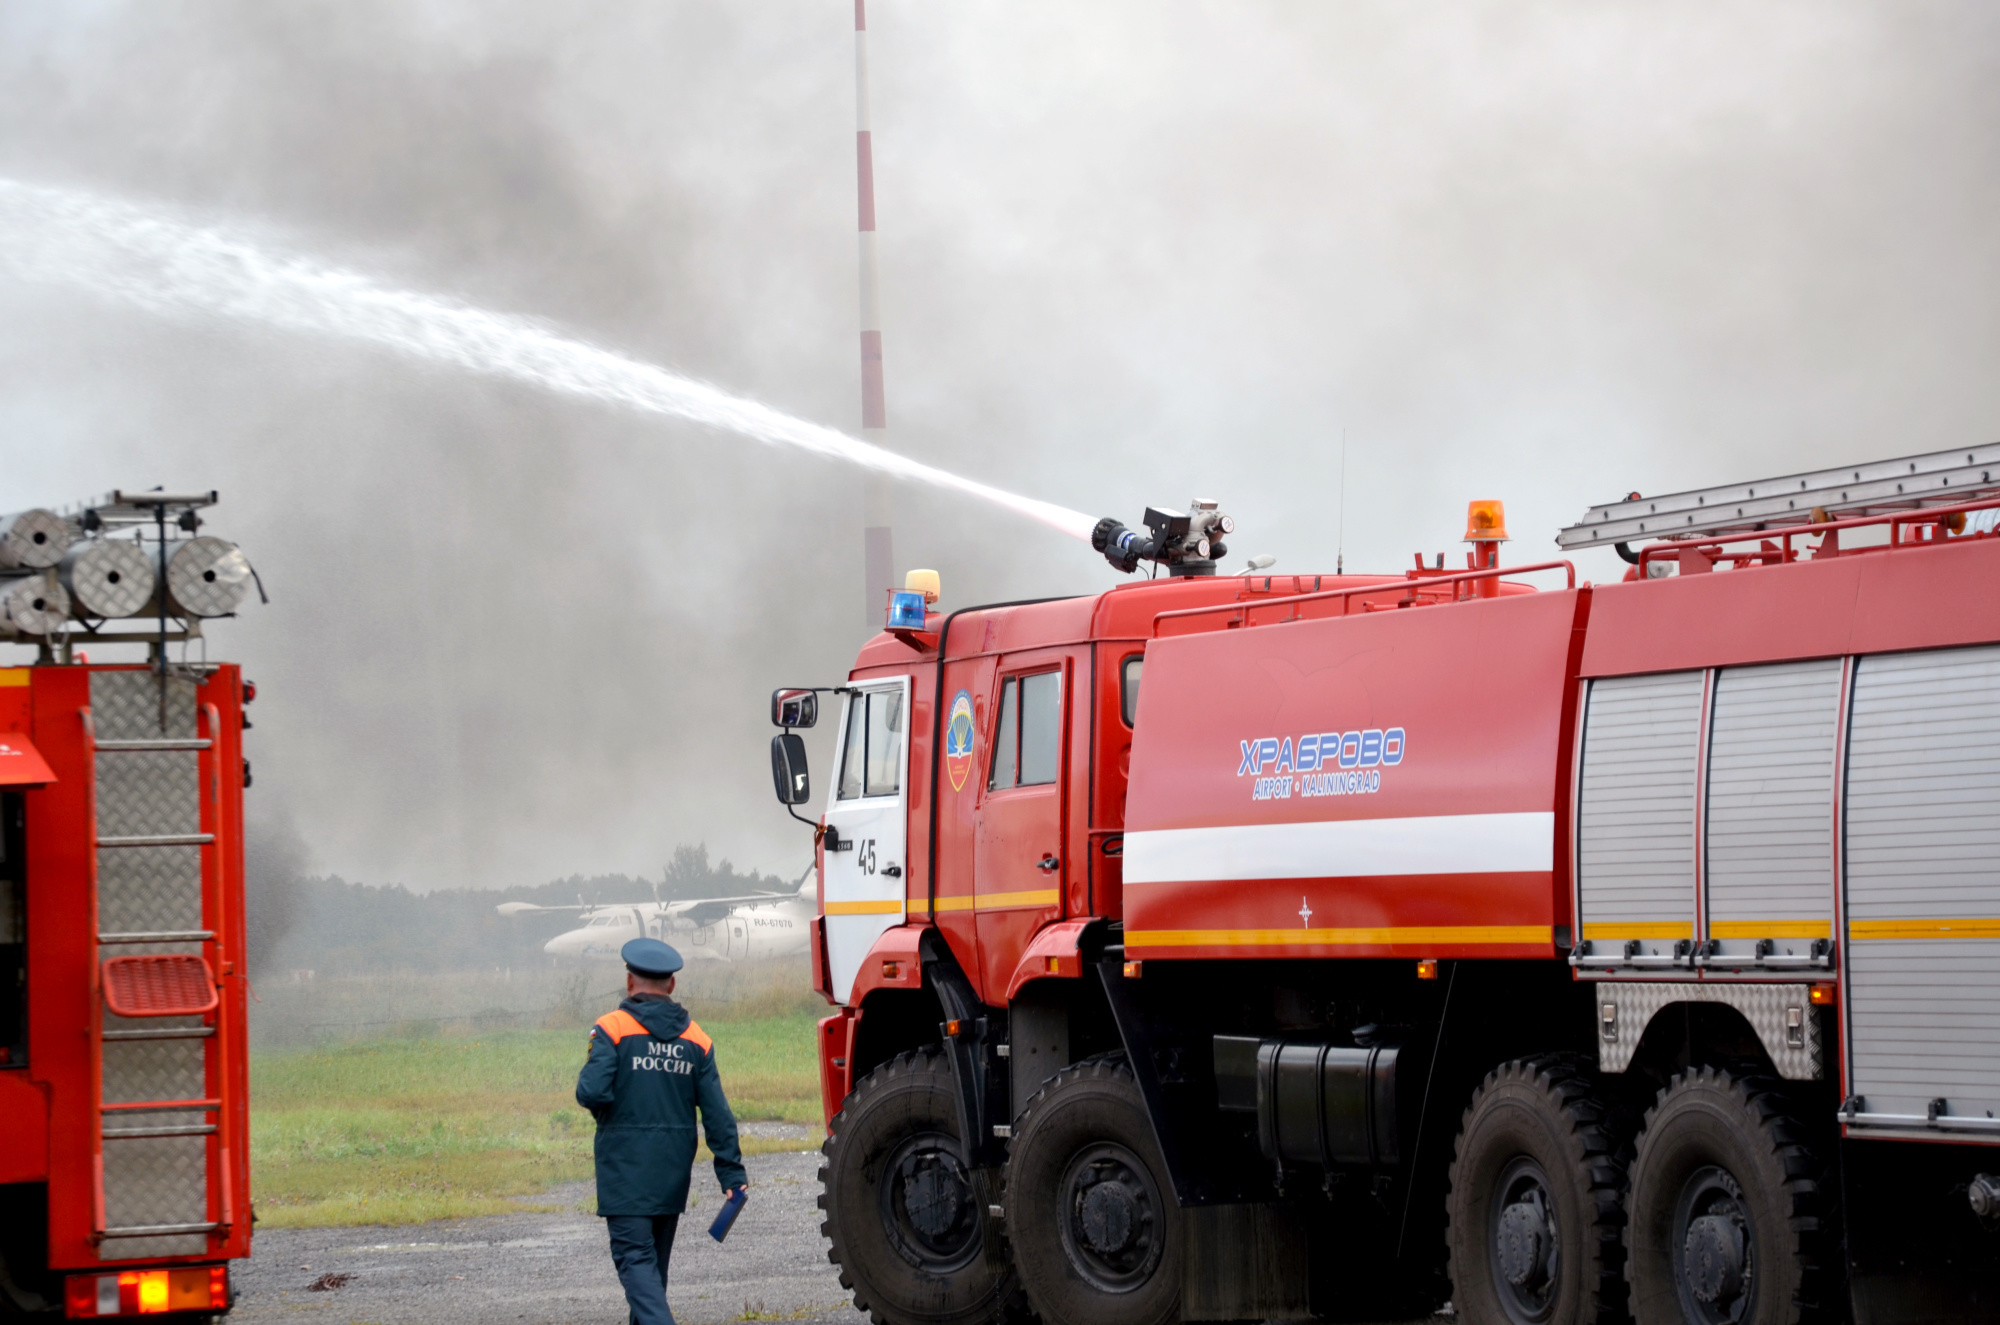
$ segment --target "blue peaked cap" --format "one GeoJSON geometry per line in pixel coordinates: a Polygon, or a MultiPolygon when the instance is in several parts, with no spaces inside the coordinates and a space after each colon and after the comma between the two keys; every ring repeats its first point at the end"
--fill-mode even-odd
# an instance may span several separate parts
{"type": "Polygon", "coordinates": [[[629,970],[636,974],[654,978],[664,978],[677,972],[685,965],[681,954],[668,944],[650,937],[641,937],[628,941],[621,949],[621,958],[629,970]]]}

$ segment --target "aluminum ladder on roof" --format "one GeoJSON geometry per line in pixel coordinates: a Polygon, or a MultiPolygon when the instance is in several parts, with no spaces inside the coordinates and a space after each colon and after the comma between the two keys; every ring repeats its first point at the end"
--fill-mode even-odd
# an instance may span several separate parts
{"type": "Polygon", "coordinates": [[[1634,497],[1591,507],[1580,521],[1559,531],[1556,542],[1565,552],[1612,544],[1706,537],[1822,522],[1830,519],[1962,503],[2000,495],[2000,444],[1891,459],[1653,497],[1634,497]]]}

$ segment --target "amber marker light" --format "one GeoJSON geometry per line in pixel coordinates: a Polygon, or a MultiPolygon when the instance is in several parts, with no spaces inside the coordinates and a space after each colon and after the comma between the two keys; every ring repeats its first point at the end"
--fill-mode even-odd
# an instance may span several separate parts
{"type": "Polygon", "coordinates": [[[1051,974],[1058,974],[1061,970],[1061,959],[1057,956],[1048,956],[1045,960],[1045,971],[1051,974]]]}
{"type": "Polygon", "coordinates": [[[1504,503],[1499,500],[1488,499],[1471,501],[1468,506],[1467,526],[1464,539],[1472,542],[1505,541],[1509,538],[1505,528],[1504,503]]]}
{"type": "Polygon", "coordinates": [[[1835,987],[1831,985],[1813,985],[1810,991],[1809,1000],[1812,1005],[1832,1005],[1835,1000],[1835,987]]]}
{"type": "Polygon", "coordinates": [[[945,1022],[945,1033],[947,1037],[955,1038],[960,1035],[963,1023],[958,1019],[951,1019],[945,1022]]]}
{"type": "Polygon", "coordinates": [[[1418,980],[1435,980],[1438,976],[1438,962],[1434,959],[1422,959],[1417,962],[1416,970],[1418,980]]]}
{"type": "Polygon", "coordinates": [[[898,962],[885,960],[882,964],[882,976],[886,979],[897,979],[900,975],[900,967],[898,962]]]}
{"type": "Polygon", "coordinates": [[[1142,977],[1143,969],[1143,960],[1128,960],[1123,963],[1123,976],[1128,979],[1137,979],[1142,977]]]}
{"type": "Polygon", "coordinates": [[[226,1310],[229,1304],[227,1271],[223,1265],[70,1276],[66,1282],[66,1314],[72,1318],[83,1318],[226,1310]]]}

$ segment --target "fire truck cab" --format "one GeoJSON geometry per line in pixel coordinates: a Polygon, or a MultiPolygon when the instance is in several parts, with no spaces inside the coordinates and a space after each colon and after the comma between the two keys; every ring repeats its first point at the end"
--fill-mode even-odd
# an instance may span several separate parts
{"type": "MultiPolygon", "coordinates": [[[[1052,1325],[1417,1314],[1447,1302],[1473,1322],[1752,1322],[2000,1319],[2000,643],[1999,447],[1596,507],[1563,544],[1617,543],[1634,567],[1618,584],[1577,584],[1567,562],[1500,568],[1498,503],[1474,503],[1467,570],[1423,563],[1399,576],[1186,574],[1201,530],[1148,519],[1150,539],[1100,527],[1099,550],[1183,572],[1092,596],[937,613],[905,593],[842,687],[833,775],[817,826],[822,908],[813,930],[814,985],[836,1008],[820,1025],[826,1233],[856,1303],[886,1325],[989,1321],[1026,1308],[1052,1325]]],[[[788,806],[810,798],[799,737],[818,703],[803,689],[774,695],[774,776],[788,806]]]]}

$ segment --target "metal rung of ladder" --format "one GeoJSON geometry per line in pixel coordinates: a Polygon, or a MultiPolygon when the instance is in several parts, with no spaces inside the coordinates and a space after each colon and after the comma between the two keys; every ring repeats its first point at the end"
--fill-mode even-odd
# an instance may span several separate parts
{"type": "Polygon", "coordinates": [[[163,846],[208,845],[214,843],[215,837],[210,833],[192,833],[98,837],[95,844],[100,848],[123,848],[163,846]]]}
{"type": "Polygon", "coordinates": [[[1652,497],[1632,498],[1590,507],[1581,520],[1559,532],[1556,541],[1565,551],[1612,544],[1701,537],[1815,523],[1828,519],[1959,504],[2000,495],[2000,444],[1923,454],[1652,497]]]}
{"type": "Polygon", "coordinates": [[[94,750],[100,752],[193,751],[212,749],[213,742],[206,738],[171,738],[149,739],[119,739],[99,740],[94,743],[94,750]]]}
{"type": "Polygon", "coordinates": [[[135,1238],[214,1233],[226,1227],[220,1222],[114,1227],[103,1229],[98,1236],[104,1239],[135,1238]]]}
{"type": "Polygon", "coordinates": [[[212,1026],[195,1026],[191,1027],[181,1027],[107,1030],[102,1033],[100,1038],[105,1042],[126,1041],[191,1039],[196,1038],[213,1038],[217,1029],[212,1026]]]}
{"type": "Polygon", "coordinates": [[[199,1124],[195,1125],[105,1129],[100,1133],[104,1140],[138,1139],[213,1135],[219,1130],[215,1124],[199,1124]]]}
{"type": "Polygon", "coordinates": [[[212,930],[185,930],[181,931],[140,931],[100,933],[97,941],[101,945],[194,942],[205,942],[215,938],[212,930]]]}

